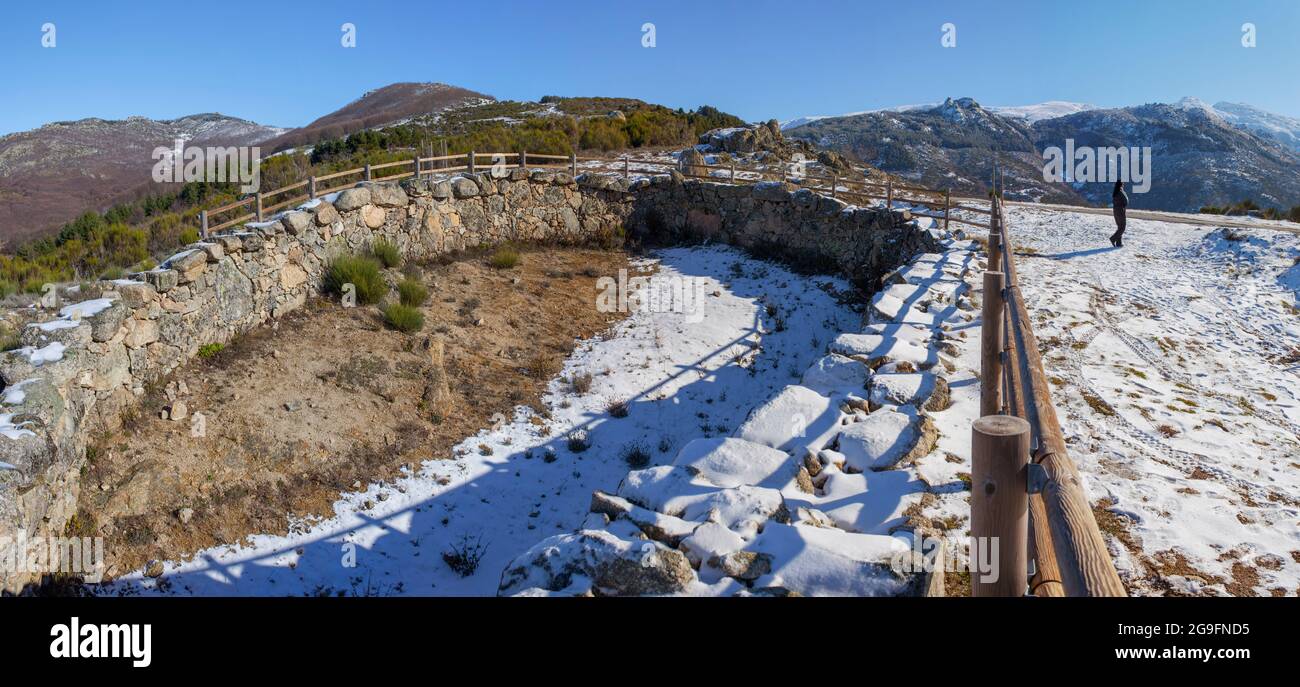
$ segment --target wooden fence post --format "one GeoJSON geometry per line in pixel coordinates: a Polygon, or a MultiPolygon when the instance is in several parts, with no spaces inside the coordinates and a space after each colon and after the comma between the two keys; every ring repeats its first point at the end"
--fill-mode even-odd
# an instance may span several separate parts
{"type": "Polygon", "coordinates": [[[308,187],[309,191],[309,199],[315,199],[317,194],[316,191],[316,179],[314,175],[309,177],[309,183],[308,187]]]}
{"type": "Polygon", "coordinates": [[[371,166],[370,163],[366,163],[364,169],[364,180],[369,181],[371,180],[372,176],[371,166]]]}
{"type": "Polygon", "coordinates": [[[630,178],[630,157],[625,155],[624,158],[624,178],[626,179],[630,178]]]}
{"type": "Polygon", "coordinates": [[[201,229],[201,238],[207,240],[209,228],[208,211],[205,209],[200,211],[201,229]]]}
{"type": "Polygon", "coordinates": [[[729,163],[730,179],[730,183],[735,184],[736,180],[736,172],[735,165],[734,161],[729,163]]]}
{"type": "Polygon", "coordinates": [[[577,158],[576,153],[571,153],[570,160],[571,176],[576,178],[577,174],[577,158]]]}
{"type": "Polygon", "coordinates": [[[831,178],[831,198],[836,198],[837,194],[838,178],[836,173],[832,173],[831,178]]]}
{"type": "MultiPolygon", "coordinates": [[[[1001,252],[1002,234],[998,231],[994,231],[989,234],[987,253],[988,251],[988,265],[987,269],[990,271],[1002,271],[1001,260],[1001,252]]],[[[995,222],[994,229],[1000,229],[995,222]]]]}
{"type": "Polygon", "coordinates": [[[468,174],[472,175],[475,174],[475,161],[476,155],[475,151],[471,150],[467,155],[467,168],[468,174]]]}
{"type": "Polygon", "coordinates": [[[886,209],[891,211],[892,207],[893,199],[892,179],[887,178],[886,183],[886,209]]]}
{"type": "Polygon", "coordinates": [[[527,156],[526,151],[521,151],[519,159],[520,168],[527,170],[527,156]]]}
{"type": "Polygon", "coordinates": [[[971,583],[973,596],[1023,596],[1027,589],[1028,565],[1028,500],[1027,481],[1030,435],[1028,423],[1023,419],[1007,415],[994,415],[976,419],[972,428],[971,556],[971,583]]]}
{"type": "Polygon", "coordinates": [[[421,167],[420,160],[418,152],[413,162],[413,178],[418,180],[420,176],[421,167]]]}
{"type": "Polygon", "coordinates": [[[983,278],[983,291],[981,337],[981,379],[980,416],[997,415],[1001,409],[1003,326],[1005,303],[1003,292],[1005,275],[1001,272],[993,271],[985,271],[983,278]]]}
{"type": "Polygon", "coordinates": [[[950,196],[950,190],[945,189],[944,194],[944,232],[948,231],[949,227],[950,196]]]}
{"type": "Polygon", "coordinates": [[[259,190],[256,194],[256,220],[259,222],[263,221],[263,194],[259,190]]]}

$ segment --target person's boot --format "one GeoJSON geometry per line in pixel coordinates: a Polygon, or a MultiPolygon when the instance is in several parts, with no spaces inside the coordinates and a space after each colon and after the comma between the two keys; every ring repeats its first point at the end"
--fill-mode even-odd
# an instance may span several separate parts
{"type": "Polygon", "coordinates": [[[1119,247],[1119,242],[1116,234],[1112,234],[1109,238],[1112,247],[1119,247]]]}

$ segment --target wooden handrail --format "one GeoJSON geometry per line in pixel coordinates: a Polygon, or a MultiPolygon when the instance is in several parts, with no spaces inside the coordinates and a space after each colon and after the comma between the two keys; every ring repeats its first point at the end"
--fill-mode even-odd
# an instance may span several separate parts
{"type": "MultiPolygon", "coordinates": [[[[475,162],[478,158],[514,159],[516,167],[526,165],[533,168],[569,169],[576,175],[579,163],[598,163],[594,169],[629,175],[633,161],[641,168],[647,167],[679,170],[679,163],[648,160],[632,160],[627,154],[614,159],[527,153],[527,159],[562,160],[568,164],[528,164],[523,154],[471,151],[463,154],[426,157],[416,156],[410,159],[386,162],[314,176],[314,184],[312,178],[260,193],[261,200],[303,187],[310,187],[308,198],[317,197],[348,188],[351,183],[325,187],[323,182],[358,174],[371,181],[384,181],[408,178],[413,174],[434,176],[477,169],[475,162]],[[410,168],[412,172],[373,178],[372,171],[399,166],[410,168]],[[464,159],[465,164],[450,167],[423,169],[420,164],[464,159]]],[[[910,186],[894,186],[889,180],[885,183],[808,174],[796,179],[787,177],[784,167],[777,171],[736,167],[733,162],[725,165],[701,163],[690,167],[722,171],[722,175],[686,173],[682,176],[719,183],[750,184],[769,180],[793,183],[803,188],[849,199],[881,200],[891,206],[894,201],[935,207],[949,192],[910,186]],[[896,191],[911,191],[933,195],[935,199],[910,198],[896,195],[896,191]],[[870,189],[883,189],[885,193],[871,193],[870,189]]],[[[987,229],[990,225],[952,216],[953,210],[991,215],[989,210],[962,205],[949,207],[941,214],[913,213],[918,216],[928,217],[987,229]]],[[[207,211],[209,217],[244,207],[257,208],[258,198],[251,196],[207,211]]],[[[259,208],[263,215],[291,204],[286,201],[259,208]]],[[[209,227],[209,233],[238,223],[234,219],[209,227]]]]}
{"type": "Polygon", "coordinates": [[[364,173],[365,169],[364,167],[362,168],[358,168],[346,170],[325,175],[315,176],[318,182],[346,176],[353,174],[364,173]]]}
{"type": "MultiPolygon", "coordinates": [[[[1030,428],[1034,463],[1041,468],[1044,479],[1040,489],[1031,495],[1028,505],[1031,534],[1030,545],[1036,570],[1031,582],[1030,592],[1042,596],[1127,596],[1126,590],[1117,573],[1082,486],[1078,470],[1069,455],[1052,400],[1037,341],[1018,282],[1012,242],[1008,236],[1004,207],[995,193],[992,203],[993,208],[991,233],[1000,237],[989,249],[997,252],[1005,278],[1005,343],[1006,363],[998,380],[982,379],[987,390],[1005,389],[1003,411],[1026,420],[1030,428]]],[[[971,536],[980,537],[982,533],[973,531],[971,536]]]]}

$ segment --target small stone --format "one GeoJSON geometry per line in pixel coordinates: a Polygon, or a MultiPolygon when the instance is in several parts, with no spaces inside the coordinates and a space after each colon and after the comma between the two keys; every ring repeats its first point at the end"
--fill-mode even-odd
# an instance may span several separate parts
{"type": "Polygon", "coordinates": [[[752,581],[771,572],[772,558],[770,554],[747,551],[736,551],[714,559],[711,564],[719,568],[728,576],[745,581],[752,581]]]}
{"type": "Polygon", "coordinates": [[[299,400],[295,401],[284,403],[285,410],[291,412],[296,412],[302,409],[303,403],[299,400]]]}
{"type": "Polygon", "coordinates": [[[178,400],[172,404],[170,412],[170,419],[174,421],[179,421],[185,419],[188,415],[188,409],[186,404],[184,401],[178,400]]]}
{"type": "Polygon", "coordinates": [[[164,566],[162,562],[157,560],[151,560],[146,564],[145,576],[152,578],[157,578],[162,576],[164,570],[164,566]]]}
{"type": "Polygon", "coordinates": [[[386,211],[381,207],[374,205],[366,205],[361,210],[361,217],[366,226],[371,229],[377,229],[383,226],[386,219],[386,211]]]}
{"type": "Polygon", "coordinates": [[[177,517],[180,522],[187,525],[192,519],[194,515],[194,509],[187,507],[180,509],[177,513],[177,517]]]}

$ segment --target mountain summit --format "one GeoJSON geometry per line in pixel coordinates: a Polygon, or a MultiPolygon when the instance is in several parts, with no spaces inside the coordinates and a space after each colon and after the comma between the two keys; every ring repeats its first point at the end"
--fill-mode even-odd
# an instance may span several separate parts
{"type": "Polygon", "coordinates": [[[361,130],[397,124],[422,115],[433,115],[455,107],[492,102],[492,96],[441,83],[417,83],[405,82],[392,84],[368,92],[339,109],[317,119],[306,126],[290,131],[268,143],[268,148],[272,151],[313,144],[323,140],[343,137],[361,130]]]}

